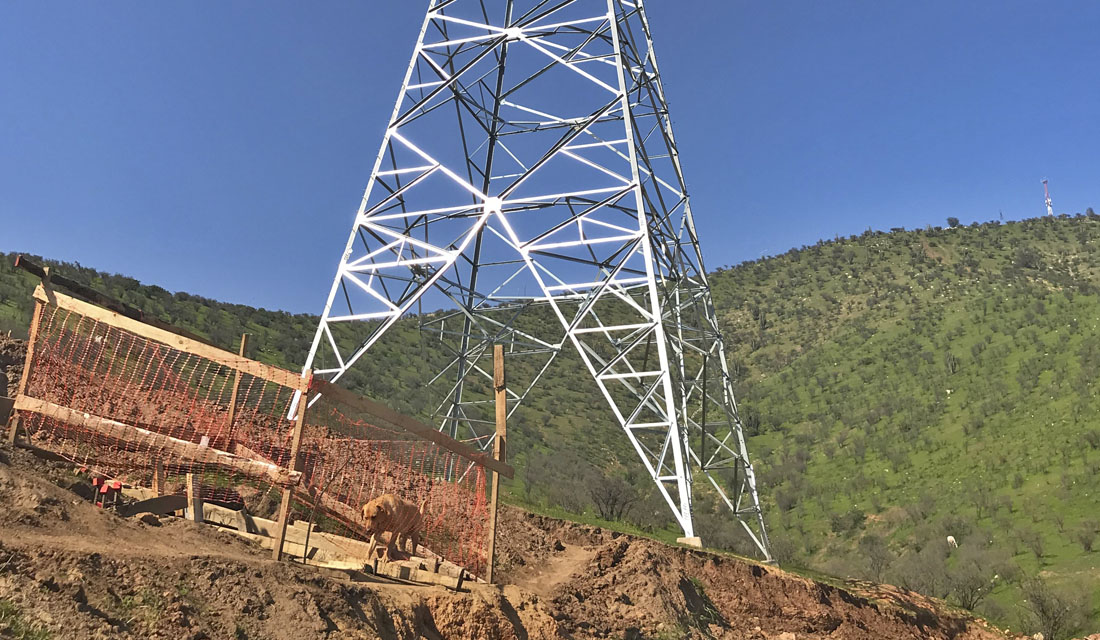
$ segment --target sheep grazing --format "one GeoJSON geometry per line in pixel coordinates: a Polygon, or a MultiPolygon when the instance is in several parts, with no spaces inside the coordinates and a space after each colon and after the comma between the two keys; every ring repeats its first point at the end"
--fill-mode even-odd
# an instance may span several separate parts
{"type": "Polygon", "coordinates": [[[958,549],[958,544],[955,538],[951,535],[947,536],[947,543],[949,547],[958,549]]]}

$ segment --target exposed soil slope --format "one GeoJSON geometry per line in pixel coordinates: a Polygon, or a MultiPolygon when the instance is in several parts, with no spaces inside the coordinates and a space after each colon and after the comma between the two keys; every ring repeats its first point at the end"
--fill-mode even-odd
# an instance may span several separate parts
{"type": "Polygon", "coordinates": [[[982,621],[919,594],[884,585],[851,585],[840,588],[725,555],[672,547],[656,542],[509,509],[504,528],[503,576],[507,580],[539,592],[565,631],[577,637],[620,638],[737,638],[797,640],[816,638],[870,639],[949,638],[974,640],[1010,637],[982,621]]]}
{"type": "Polygon", "coordinates": [[[474,584],[468,593],[380,582],[354,582],[342,574],[270,561],[265,553],[230,533],[176,519],[124,519],[86,502],[87,489],[70,465],[43,461],[22,450],[0,449],[0,599],[10,602],[28,624],[41,626],[60,638],[152,637],[217,638],[558,638],[851,638],[923,638],[998,639],[1006,636],[975,620],[915,594],[884,588],[869,597],[733,558],[689,550],[506,509],[500,536],[504,589],[474,584]]]}
{"type": "Polygon", "coordinates": [[[262,638],[304,640],[315,638],[557,638],[558,625],[532,595],[510,590],[507,598],[496,588],[474,585],[470,593],[455,594],[444,589],[384,583],[353,582],[342,574],[270,561],[267,552],[242,541],[235,534],[173,518],[124,519],[92,505],[78,494],[87,492],[69,464],[44,462],[25,451],[0,447],[0,600],[8,600],[28,624],[48,629],[55,638],[262,638]]]}

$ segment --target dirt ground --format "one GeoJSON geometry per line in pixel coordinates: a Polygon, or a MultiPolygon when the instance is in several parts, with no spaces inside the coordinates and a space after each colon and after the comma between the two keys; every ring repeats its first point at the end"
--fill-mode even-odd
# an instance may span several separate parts
{"type": "MultiPolygon", "coordinates": [[[[66,462],[46,462],[24,450],[0,446],[0,598],[25,627],[47,629],[54,638],[261,638],[305,640],[316,638],[622,638],[719,638],[763,640],[921,638],[981,640],[1006,637],[995,629],[917,594],[875,585],[865,591],[841,589],[730,557],[679,548],[509,509],[505,509],[499,539],[502,587],[473,584],[465,592],[384,582],[357,582],[342,573],[270,561],[269,554],[227,531],[174,518],[125,519],[88,503],[86,484],[66,462]]],[[[0,638],[13,627],[10,613],[7,622],[0,614],[0,638]]]]}
{"type": "MultiPolygon", "coordinates": [[[[27,451],[0,445],[0,638],[203,638],[312,640],[316,638],[472,638],[529,640],[551,638],[808,640],[822,638],[857,640],[920,639],[994,640],[1009,637],[983,622],[931,599],[888,586],[853,583],[840,588],[728,556],[680,548],[504,507],[498,539],[500,587],[473,583],[461,593],[383,580],[354,580],[346,573],[271,561],[268,552],[227,531],[174,518],[125,519],[89,503],[90,488],[70,463],[46,461],[27,451]]],[[[0,354],[22,350],[0,343],[0,354]]]]}
{"type": "Polygon", "coordinates": [[[7,337],[0,337],[0,390],[6,390],[5,396],[14,397],[17,391],[19,381],[22,373],[25,356],[25,341],[7,337]]]}

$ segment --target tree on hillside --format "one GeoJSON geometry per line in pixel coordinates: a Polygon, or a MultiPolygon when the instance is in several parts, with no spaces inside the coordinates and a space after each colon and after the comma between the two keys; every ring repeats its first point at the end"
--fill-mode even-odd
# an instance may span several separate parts
{"type": "Polygon", "coordinates": [[[960,222],[957,217],[948,217],[947,220],[948,225],[952,228],[956,228],[959,226],[960,222]]]}
{"type": "Polygon", "coordinates": [[[894,554],[890,551],[886,541],[882,536],[876,533],[869,533],[859,540],[859,550],[866,560],[871,575],[876,582],[882,582],[886,570],[895,559],[894,554]]]}
{"type": "Polygon", "coordinates": [[[1041,565],[1044,555],[1045,548],[1042,534],[1034,529],[1027,528],[1023,528],[1017,532],[1018,541],[1032,552],[1041,565]]]}
{"type": "Polygon", "coordinates": [[[947,571],[947,584],[955,601],[965,609],[973,610],[991,593],[999,576],[1003,577],[1010,572],[1009,561],[1004,555],[972,545],[966,545],[960,552],[955,565],[947,571]]]}
{"type": "Polygon", "coordinates": [[[639,499],[638,493],[631,484],[616,476],[595,478],[589,489],[589,495],[601,518],[610,521],[620,521],[628,511],[639,499]]]}
{"type": "Polygon", "coordinates": [[[948,375],[953,375],[958,371],[960,364],[958,358],[952,352],[948,351],[944,353],[944,364],[948,375]]]}
{"type": "Polygon", "coordinates": [[[892,579],[901,587],[936,597],[945,597],[951,592],[946,577],[946,545],[929,545],[918,551],[909,551],[904,555],[891,567],[892,579]]]}
{"type": "Polygon", "coordinates": [[[1024,599],[1021,605],[1025,617],[1036,631],[1041,632],[1046,640],[1062,640],[1069,637],[1084,625],[1089,613],[1088,598],[1075,590],[1065,588],[1055,589],[1043,578],[1037,576],[1022,584],[1024,599]]]}
{"type": "Polygon", "coordinates": [[[541,494],[550,505],[558,506],[572,513],[583,513],[590,504],[587,490],[589,486],[586,481],[592,474],[592,466],[584,460],[574,451],[566,449],[554,452],[534,452],[528,456],[528,465],[525,475],[525,482],[530,482],[534,490],[541,494]]]}
{"type": "Polygon", "coordinates": [[[1091,552],[1097,536],[1100,531],[1100,522],[1093,520],[1087,520],[1081,523],[1076,535],[1078,541],[1081,545],[1085,552],[1091,552]]]}
{"type": "Polygon", "coordinates": [[[1032,247],[1028,246],[1021,246],[1016,251],[1013,264],[1018,268],[1037,269],[1042,266],[1042,256],[1039,251],[1032,247]]]}

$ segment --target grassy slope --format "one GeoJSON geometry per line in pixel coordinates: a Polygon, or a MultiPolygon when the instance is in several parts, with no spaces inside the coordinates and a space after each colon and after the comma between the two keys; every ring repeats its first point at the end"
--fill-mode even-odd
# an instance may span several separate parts
{"type": "MultiPolygon", "coordinates": [[[[876,233],[828,242],[713,273],[712,286],[724,328],[773,537],[787,561],[839,573],[872,574],[905,583],[905,557],[950,533],[964,545],[981,543],[1006,554],[1026,572],[1049,571],[1058,579],[1095,581],[1100,561],[1074,540],[1082,522],[1100,518],[1097,507],[1100,454],[1087,442],[1100,427],[1093,382],[1100,370],[1100,220],[1077,218],[951,229],[876,233]],[[854,554],[858,541],[881,535],[887,542],[883,568],[868,566],[867,553],[854,554]],[[1041,558],[1031,550],[1037,537],[1043,547],[1041,558]]],[[[291,368],[302,359],[316,318],[217,303],[66,265],[63,271],[231,348],[240,331],[253,333],[254,357],[291,368]]],[[[568,362],[549,375],[542,393],[523,411],[514,451],[522,479],[528,451],[554,451],[565,433],[584,438],[606,457],[588,461],[618,469],[629,458],[615,429],[590,428],[604,420],[597,399],[569,386],[568,362]]],[[[353,384],[408,410],[422,367],[413,330],[388,343],[384,357],[368,362],[353,384]]],[[[10,255],[0,267],[0,331],[26,327],[31,279],[10,269],[10,255]]],[[[528,495],[517,481],[513,499],[554,503],[559,498],[536,489],[528,495]]],[[[998,586],[994,600],[1014,600],[1015,586],[998,586]]],[[[655,512],[648,504],[634,515],[642,521],[655,512]]]]}
{"type": "MultiPolygon", "coordinates": [[[[868,573],[866,558],[848,554],[855,539],[879,533],[889,540],[887,561],[950,535],[1004,552],[1027,573],[1046,570],[1065,580],[1097,584],[1098,554],[1084,552],[1075,535],[1085,522],[1098,519],[1100,454],[1090,443],[1100,425],[1093,381],[1100,370],[1100,295],[1100,221],[1084,219],[1032,220],[1017,224],[862,236],[820,245],[726,271],[715,279],[715,292],[741,374],[740,395],[750,423],[760,422],[750,443],[767,493],[773,532],[804,563],[821,565],[834,572],[868,573]],[[1042,547],[1041,558],[1032,549],[1036,538],[1042,547]]],[[[1003,604],[1017,598],[1014,586],[999,586],[995,594],[1003,604]]],[[[903,563],[895,561],[883,575],[904,582],[903,563]]]]}

